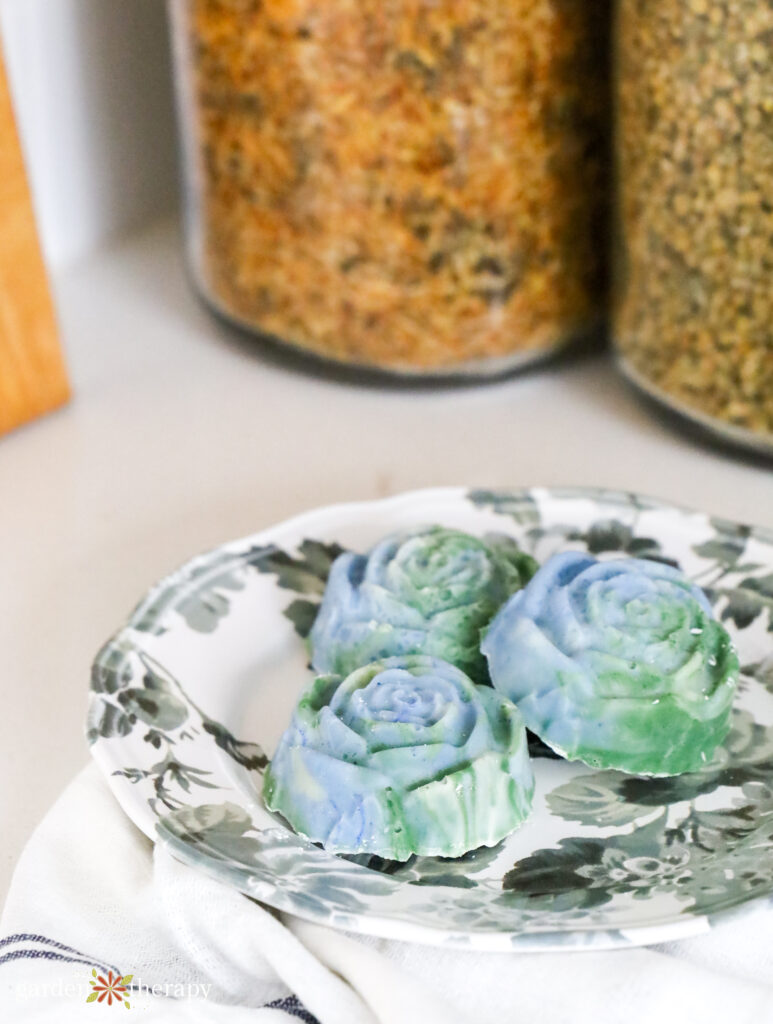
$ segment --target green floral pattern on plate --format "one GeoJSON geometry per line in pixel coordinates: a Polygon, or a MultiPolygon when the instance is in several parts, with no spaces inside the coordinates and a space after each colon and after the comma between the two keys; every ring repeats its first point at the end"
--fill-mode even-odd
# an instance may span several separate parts
{"type": "Polygon", "coordinates": [[[92,748],[123,806],[139,827],[185,859],[276,908],[339,927],[398,938],[496,950],[605,947],[678,938],[711,927],[714,917],[773,896],[773,534],[627,494],[579,489],[469,492],[450,488],[312,513],[194,560],[154,588],[95,661],[87,729],[92,748]],[[730,737],[710,764],[701,772],[672,778],[644,779],[536,756],[536,810],[527,825],[497,846],[454,859],[414,857],[402,864],[365,856],[335,857],[297,836],[261,805],[262,774],[297,693],[307,682],[304,647],[332,561],[343,549],[363,550],[394,529],[433,521],[478,534],[505,531],[539,561],[570,547],[604,557],[626,554],[678,565],[703,588],[740,650],[742,673],[730,737]],[[286,711],[278,710],[282,689],[293,688],[286,711]]]}

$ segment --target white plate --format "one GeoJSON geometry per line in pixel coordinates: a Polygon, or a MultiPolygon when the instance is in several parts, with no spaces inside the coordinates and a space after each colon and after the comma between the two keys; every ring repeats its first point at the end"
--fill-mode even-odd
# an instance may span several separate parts
{"type": "Polygon", "coordinates": [[[658,942],[706,931],[719,916],[773,892],[773,534],[622,493],[578,489],[478,492],[458,488],[422,491],[382,501],[338,506],[315,511],[197,558],[155,587],[98,655],[93,668],[88,728],[92,751],[127,814],[145,833],[185,860],[273,907],[331,926],[394,938],[491,950],[607,947],[658,942]],[[743,671],[728,743],[703,772],[669,779],[642,779],[535,754],[536,806],[527,824],[495,848],[477,850],[460,859],[415,858],[404,864],[334,856],[299,837],[263,807],[260,795],[263,769],[287,723],[298,696],[311,679],[302,636],[313,618],[331,559],[340,548],[363,550],[394,529],[433,522],[474,532],[507,531],[540,561],[558,550],[569,548],[667,559],[677,563],[707,591],[738,646],[743,671]]]}

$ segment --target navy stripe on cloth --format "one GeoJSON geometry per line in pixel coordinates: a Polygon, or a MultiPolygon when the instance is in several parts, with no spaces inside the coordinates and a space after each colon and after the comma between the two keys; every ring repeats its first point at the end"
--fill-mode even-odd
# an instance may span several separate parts
{"type": "Polygon", "coordinates": [[[287,1013],[298,1018],[306,1024],[320,1024],[317,1018],[307,1010],[295,995],[294,995],[268,1003],[264,1008],[274,1008],[282,1010],[287,1013]]]}
{"type": "MultiPolygon", "coordinates": [[[[67,945],[38,934],[19,933],[0,939],[0,948],[22,944],[36,944],[47,948],[13,949],[0,955],[0,965],[24,959],[56,961],[76,964],[81,963],[87,966],[96,968],[105,975],[109,970],[118,975],[122,974],[115,966],[107,965],[67,945]]],[[[305,1024],[320,1024],[317,1018],[309,1012],[294,994],[267,1004],[264,1008],[279,1009],[299,1019],[305,1024]]],[[[127,987],[134,991],[141,989],[150,992],[148,986],[139,986],[135,984],[127,987]]]]}
{"type": "MultiPolygon", "coordinates": [[[[0,948],[23,943],[35,943],[46,948],[15,949],[0,955],[0,964],[22,960],[43,960],[77,964],[83,964],[88,967],[96,968],[101,975],[107,975],[111,970],[114,975],[120,976],[122,972],[116,967],[95,959],[86,954],[67,945],[38,934],[18,933],[0,940],[0,948]],[[64,953],[54,952],[61,949],[64,953]],[[63,955],[70,952],[72,956],[63,955]]],[[[134,992],[145,991],[150,992],[148,986],[134,983],[127,986],[128,990],[134,992]]]]}
{"type": "Polygon", "coordinates": [[[18,933],[0,940],[0,949],[9,945],[34,944],[50,948],[43,949],[15,950],[0,956],[0,964],[19,959],[40,959],[57,960],[75,963],[81,962],[98,969],[102,974],[112,970],[115,975],[121,973],[115,966],[105,963],[67,945],[38,934],[18,933]],[[54,948],[65,953],[73,954],[73,957],[67,957],[53,952],[54,948]]]}

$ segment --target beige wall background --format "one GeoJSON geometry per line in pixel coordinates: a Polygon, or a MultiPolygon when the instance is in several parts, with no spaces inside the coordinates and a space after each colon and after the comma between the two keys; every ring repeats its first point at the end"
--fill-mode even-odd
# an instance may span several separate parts
{"type": "Polygon", "coordinates": [[[0,0],[0,25],[16,111],[34,194],[39,228],[49,264],[55,269],[81,258],[106,238],[126,230],[175,205],[176,163],[165,0],[0,0]]]}

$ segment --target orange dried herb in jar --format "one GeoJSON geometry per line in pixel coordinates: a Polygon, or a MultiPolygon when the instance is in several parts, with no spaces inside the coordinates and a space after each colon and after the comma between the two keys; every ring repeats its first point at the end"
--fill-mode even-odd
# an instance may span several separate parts
{"type": "Polygon", "coordinates": [[[589,4],[582,0],[171,0],[186,169],[190,259],[199,288],[214,308],[244,326],[337,361],[407,373],[499,370],[538,357],[593,326],[602,314],[605,287],[604,232],[606,160],[608,0],[589,4]]]}

